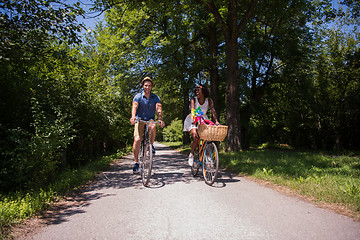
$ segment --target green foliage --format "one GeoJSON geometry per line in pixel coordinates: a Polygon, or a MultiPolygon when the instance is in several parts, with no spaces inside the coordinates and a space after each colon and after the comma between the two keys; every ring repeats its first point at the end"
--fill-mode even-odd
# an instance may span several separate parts
{"type": "Polygon", "coordinates": [[[359,121],[359,108],[357,107],[360,103],[359,95],[360,91],[360,80],[359,76],[360,72],[359,57],[360,47],[358,43],[359,38],[355,33],[345,34],[339,29],[334,29],[327,31],[328,37],[324,44],[316,66],[317,73],[315,77],[315,88],[317,97],[314,106],[315,106],[314,113],[320,116],[318,132],[321,138],[327,139],[332,146],[337,149],[344,148],[348,148],[360,147],[356,137],[359,133],[358,123],[359,121]],[[326,108],[321,107],[327,104],[326,108]]]}
{"type": "Polygon", "coordinates": [[[1,102],[0,107],[2,115],[0,126],[1,143],[0,152],[2,160],[0,164],[0,190],[4,193],[11,191],[31,189],[46,185],[52,182],[61,170],[69,166],[78,166],[86,163],[96,156],[109,153],[124,148],[131,137],[131,126],[127,123],[131,105],[126,94],[122,94],[121,90],[111,85],[106,74],[107,63],[102,56],[97,54],[96,49],[92,48],[69,47],[65,44],[59,45],[58,41],[52,42],[47,41],[42,47],[43,54],[35,56],[30,52],[26,52],[33,61],[20,61],[0,59],[1,71],[0,82],[5,87],[1,89],[1,102]]]}
{"type": "MultiPolygon", "coordinates": [[[[0,147],[2,159],[1,163],[0,186],[2,192],[24,189],[30,189],[45,185],[53,181],[58,172],[65,167],[82,165],[97,155],[108,153],[126,146],[127,142],[131,137],[131,133],[127,115],[130,111],[130,105],[118,90],[105,81],[106,77],[103,70],[104,66],[97,63],[101,62],[101,57],[88,51],[84,53],[95,55],[93,59],[84,58],[76,48],[71,49],[63,45],[49,47],[49,55],[28,67],[26,75],[21,77],[27,82],[29,89],[14,88],[14,93],[18,102],[10,103],[4,112],[6,117],[2,119],[1,132],[4,143],[0,147]],[[10,115],[10,110],[15,112],[10,115]]],[[[4,102],[10,100],[3,98],[4,102]]],[[[10,86],[11,82],[4,86],[10,86]]]]}
{"type": "Polygon", "coordinates": [[[59,39],[70,44],[80,41],[76,33],[81,31],[81,25],[76,24],[76,16],[83,14],[85,12],[79,7],[79,3],[71,5],[59,0],[19,0],[15,1],[11,0],[4,0],[0,6],[0,37],[1,41],[0,50],[1,60],[12,61],[25,61],[31,58],[35,58],[39,57],[43,54],[44,46],[49,39],[59,39]]]}
{"type": "Polygon", "coordinates": [[[74,137],[73,123],[67,120],[65,116],[59,111],[54,111],[54,116],[46,116],[43,110],[41,109],[37,100],[34,97],[31,101],[33,106],[33,112],[34,122],[31,124],[34,130],[34,134],[21,129],[4,129],[3,133],[6,137],[5,143],[1,148],[3,160],[1,164],[0,187],[3,191],[7,191],[11,189],[30,189],[52,181],[57,172],[57,167],[62,154],[74,137]]]}
{"type": "MultiPolygon", "coordinates": [[[[217,109],[222,119],[230,112],[235,112],[234,116],[240,115],[241,139],[244,148],[265,142],[289,144],[297,148],[329,149],[338,148],[359,148],[357,141],[358,129],[354,123],[358,122],[358,74],[358,34],[357,21],[358,4],[353,1],[341,1],[349,7],[349,13],[332,9],[330,1],[311,1],[307,0],[295,1],[276,0],[263,2],[258,1],[253,15],[246,27],[237,33],[239,59],[234,59],[234,66],[240,66],[239,103],[235,109],[227,109],[223,107],[228,90],[225,82],[226,76],[234,76],[225,72],[230,69],[226,60],[228,56],[223,28],[231,11],[228,6],[221,2],[202,4],[191,1],[174,2],[170,3],[163,1],[129,2],[119,1],[105,4],[114,4],[105,17],[106,23],[99,29],[96,38],[109,64],[109,72],[112,80],[125,92],[133,92],[139,89],[139,81],[145,74],[155,77],[157,84],[154,90],[163,99],[164,119],[167,123],[175,118],[184,119],[188,111],[188,106],[194,84],[199,82],[212,84],[219,96],[217,109]],[[334,20],[342,24],[335,33],[322,31],[324,24],[334,20]],[[353,31],[352,36],[341,34],[342,30],[353,31]],[[215,45],[215,50],[211,48],[211,39],[215,45]],[[218,10],[219,16],[211,15],[218,10]],[[216,83],[212,82],[215,78],[220,80],[216,83]],[[224,21],[217,22],[222,17],[224,21]],[[210,72],[210,78],[205,77],[210,72]]],[[[248,2],[238,2],[236,16],[244,16],[248,6],[248,2]]],[[[231,89],[238,88],[236,83],[231,89]]]]}
{"type": "Polygon", "coordinates": [[[259,2],[257,14],[262,21],[254,21],[249,23],[249,30],[243,33],[241,53],[244,62],[241,72],[246,81],[242,89],[242,101],[241,110],[244,147],[248,147],[252,144],[260,144],[267,141],[285,143],[292,143],[291,132],[294,131],[298,135],[299,116],[303,112],[307,110],[303,103],[305,98],[308,94],[308,84],[311,80],[311,60],[310,56],[312,39],[310,26],[305,23],[310,22],[315,13],[313,4],[309,1],[271,1],[267,2],[259,2]]]}
{"type": "Polygon", "coordinates": [[[199,30],[205,28],[199,15],[206,17],[201,7],[186,1],[182,2],[148,1],[146,2],[119,2],[105,14],[105,19],[107,24],[98,30],[97,40],[101,51],[105,53],[111,63],[109,71],[115,84],[127,92],[134,92],[139,90],[140,86],[139,82],[146,75],[151,76],[156,84],[152,91],[159,95],[163,103],[164,120],[168,125],[175,118],[184,118],[184,111],[188,113],[189,93],[199,79],[204,80],[203,74],[198,74],[207,67],[208,52],[204,46],[205,43],[200,41],[199,30]]]}
{"type": "Polygon", "coordinates": [[[74,120],[64,106],[58,102],[64,95],[57,95],[61,92],[55,83],[60,79],[52,78],[55,62],[64,56],[60,54],[56,56],[57,50],[49,46],[54,40],[57,44],[62,41],[71,44],[79,41],[77,34],[81,27],[75,23],[77,15],[83,13],[78,4],[72,6],[60,1],[6,1],[1,4],[0,23],[0,36],[1,40],[0,51],[0,108],[1,115],[0,124],[1,145],[0,150],[1,161],[0,166],[0,192],[6,192],[27,189],[47,183],[54,177],[58,169],[58,164],[63,152],[74,138],[74,120]]]}
{"type": "Polygon", "coordinates": [[[10,227],[13,225],[18,223],[22,220],[26,219],[47,208],[55,199],[55,193],[51,190],[45,191],[40,188],[39,192],[26,193],[26,194],[17,193],[12,195],[4,196],[0,195],[0,230],[1,228],[0,238],[5,239],[11,239],[10,232],[10,227]]]}
{"type": "MultiPolygon", "coordinates": [[[[356,137],[359,133],[358,123],[360,118],[358,109],[359,101],[359,73],[358,56],[359,49],[358,30],[348,25],[348,20],[339,19],[331,30],[326,28],[322,25],[317,25],[315,20],[313,27],[314,31],[311,35],[310,25],[291,26],[291,31],[286,30],[287,34],[276,41],[276,45],[268,43],[268,47],[273,45],[273,51],[280,54],[273,54],[274,57],[280,57],[273,64],[279,65],[278,70],[264,76],[265,82],[260,88],[261,80],[252,85],[252,93],[254,104],[249,100],[248,112],[251,112],[248,129],[251,144],[260,144],[264,142],[288,144],[296,148],[331,149],[359,149],[359,144],[356,137]],[[287,45],[291,51],[283,51],[287,45]],[[257,101],[257,95],[261,96],[261,101],[257,101]],[[281,43],[283,38],[285,42],[281,43]]],[[[254,46],[255,50],[260,50],[261,56],[266,46],[259,48],[254,46]]],[[[300,14],[296,19],[300,20],[304,17],[300,14]]],[[[262,63],[268,63],[265,57],[262,63]]],[[[273,33],[282,29],[274,29],[273,33]]],[[[258,67],[254,65],[258,69],[264,69],[258,67]]]]}
{"type": "Polygon", "coordinates": [[[169,126],[166,126],[163,131],[163,138],[165,142],[175,142],[182,141],[183,131],[182,132],[183,128],[182,120],[176,119],[174,119],[169,126]]]}

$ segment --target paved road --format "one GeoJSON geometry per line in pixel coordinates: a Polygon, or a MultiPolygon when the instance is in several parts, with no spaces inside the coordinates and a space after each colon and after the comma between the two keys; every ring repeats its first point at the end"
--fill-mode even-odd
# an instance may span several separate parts
{"type": "Polygon", "coordinates": [[[346,217],[320,208],[296,198],[283,195],[271,189],[239,177],[222,172],[219,179],[212,188],[207,186],[201,177],[193,178],[186,163],[186,156],[171,150],[162,145],[157,144],[157,152],[155,160],[154,174],[149,188],[142,187],[140,176],[131,174],[132,161],[130,156],[120,161],[110,170],[100,175],[100,179],[90,186],[83,194],[85,201],[79,202],[67,208],[59,214],[48,219],[48,225],[40,229],[36,235],[26,238],[37,239],[169,239],[256,239],[323,240],[333,240],[360,239],[360,222],[356,222],[346,217]]]}

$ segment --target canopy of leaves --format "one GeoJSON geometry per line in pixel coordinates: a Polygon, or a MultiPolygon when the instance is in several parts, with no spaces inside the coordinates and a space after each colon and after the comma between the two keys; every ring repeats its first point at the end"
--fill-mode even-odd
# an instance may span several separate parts
{"type": "Polygon", "coordinates": [[[6,59],[15,58],[20,59],[31,53],[38,54],[43,48],[44,42],[50,38],[57,39],[66,40],[69,44],[79,42],[77,33],[80,32],[82,26],[75,23],[76,17],[84,13],[79,3],[72,6],[65,3],[59,0],[20,0],[16,1],[10,0],[5,0],[0,3],[0,57],[6,59]]]}

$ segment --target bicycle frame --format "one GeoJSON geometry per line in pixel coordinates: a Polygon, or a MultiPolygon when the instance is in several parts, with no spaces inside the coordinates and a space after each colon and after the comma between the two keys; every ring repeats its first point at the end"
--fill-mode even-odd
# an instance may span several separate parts
{"type": "Polygon", "coordinates": [[[199,140],[199,144],[198,142],[199,148],[199,160],[202,164],[204,158],[207,154],[207,152],[210,152],[210,156],[211,154],[211,149],[208,148],[210,147],[207,147],[209,143],[212,143],[206,140],[200,139],[199,140]]]}
{"type": "Polygon", "coordinates": [[[201,167],[202,165],[204,179],[206,183],[207,184],[211,186],[215,181],[217,177],[219,160],[218,157],[218,151],[216,145],[213,141],[208,141],[204,139],[199,139],[198,145],[197,149],[199,150],[195,151],[194,162],[195,163],[191,168],[193,176],[196,176],[198,172],[199,167],[197,164],[197,160],[199,164],[201,167]]]}

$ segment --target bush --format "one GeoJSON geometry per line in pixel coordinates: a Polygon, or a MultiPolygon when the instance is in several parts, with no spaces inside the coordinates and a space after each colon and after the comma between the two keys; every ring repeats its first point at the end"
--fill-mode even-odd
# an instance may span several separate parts
{"type": "Polygon", "coordinates": [[[173,120],[170,125],[164,128],[163,133],[163,138],[165,142],[173,142],[182,141],[183,131],[182,133],[183,126],[182,121],[177,118],[173,120]]]}

